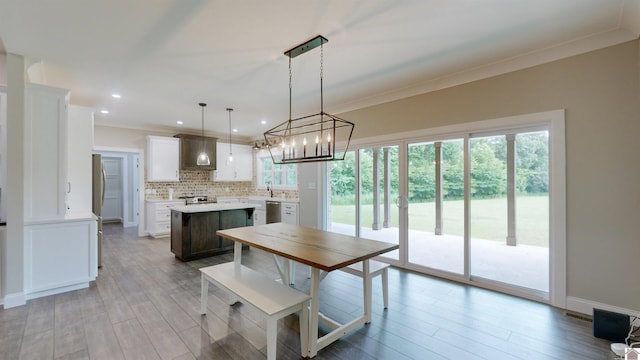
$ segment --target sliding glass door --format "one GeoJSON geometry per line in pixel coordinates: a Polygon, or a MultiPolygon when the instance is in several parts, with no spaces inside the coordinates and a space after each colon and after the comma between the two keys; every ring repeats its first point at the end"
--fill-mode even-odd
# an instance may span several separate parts
{"type": "Polygon", "coordinates": [[[357,182],[356,173],[356,151],[347,151],[344,161],[335,161],[327,163],[328,183],[327,183],[329,190],[327,192],[329,196],[327,210],[327,230],[352,236],[356,235],[357,204],[356,187],[357,182]]]}
{"type": "Polygon", "coordinates": [[[555,301],[551,294],[552,288],[558,291],[555,299],[562,299],[565,290],[560,286],[553,287],[554,274],[562,280],[567,265],[563,262],[564,240],[564,175],[562,162],[557,163],[555,199],[550,197],[550,180],[553,155],[550,151],[550,127],[561,135],[555,140],[556,159],[563,159],[563,122],[532,121],[526,125],[515,120],[512,128],[499,121],[498,131],[482,124],[481,130],[449,132],[444,136],[431,135],[398,143],[354,148],[346,154],[345,161],[328,163],[328,230],[400,244],[399,250],[381,256],[382,260],[404,268],[540,300],[555,301]],[[552,250],[558,254],[554,263],[550,262],[552,250]],[[552,215],[558,225],[551,228],[552,215]]]}
{"type": "Polygon", "coordinates": [[[470,140],[470,179],[471,183],[470,210],[470,275],[477,281],[489,281],[544,293],[549,292],[549,207],[548,130],[532,132],[509,132],[497,135],[473,137],[470,140]]]}
{"type": "MultiPolygon", "coordinates": [[[[389,145],[363,148],[355,151],[349,151],[345,156],[345,160],[329,163],[327,167],[329,193],[328,206],[328,220],[327,229],[330,231],[372,239],[376,239],[399,244],[398,210],[396,203],[398,196],[398,145],[389,145]]],[[[395,251],[383,255],[388,259],[399,261],[399,252],[395,251]]]]}
{"type": "Polygon", "coordinates": [[[444,141],[409,143],[407,148],[408,188],[408,263],[457,274],[464,274],[464,159],[463,138],[444,141]]]}
{"type": "MultiPolygon", "coordinates": [[[[399,244],[398,209],[395,202],[398,197],[398,146],[381,146],[359,149],[360,184],[359,188],[360,206],[360,223],[358,236],[365,238],[384,241],[399,244]]],[[[397,261],[399,260],[399,250],[383,254],[382,257],[397,261]]]]}

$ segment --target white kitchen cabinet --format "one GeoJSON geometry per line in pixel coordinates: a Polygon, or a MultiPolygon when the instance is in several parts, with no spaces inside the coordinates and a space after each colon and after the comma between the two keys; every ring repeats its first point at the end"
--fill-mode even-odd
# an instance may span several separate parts
{"type": "Polygon", "coordinates": [[[297,209],[298,205],[296,203],[282,202],[281,205],[281,222],[294,225],[298,225],[298,218],[297,209]]]}
{"type": "Polygon", "coordinates": [[[254,210],[253,221],[254,226],[267,224],[266,223],[266,212],[265,210],[256,208],[256,210],[254,210]]]}
{"type": "Polygon", "coordinates": [[[95,280],[98,275],[98,259],[97,224],[94,218],[79,218],[77,219],[55,220],[48,222],[35,222],[24,227],[25,294],[27,299],[31,299],[88,287],[91,281],[95,280]]]}
{"type": "Polygon", "coordinates": [[[25,84],[24,107],[24,240],[25,296],[29,299],[87,287],[97,277],[97,220],[90,210],[92,126],[85,124],[76,128],[75,118],[69,119],[69,91],[36,84],[25,84]],[[76,200],[90,211],[67,212],[68,204],[75,204],[76,200]],[[80,190],[75,199],[76,182],[79,190],[88,183],[88,201],[80,190]],[[76,164],[75,154],[84,161],[86,156],[87,164],[76,164]],[[87,168],[88,176],[78,173],[87,168]]]}
{"type": "Polygon", "coordinates": [[[147,181],[152,182],[175,182],[179,181],[179,139],[172,137],[147,136],[147,159],[146,163],[147,171],[147,181]]]}
{"type": "Polygon", "coordinates": [[[171,207],[179,205],[184,205],[185,201],[183,200],[168,200],[164,201],[146,201],[146,228],[150,236],[156,238],[170,235],[171,231],[171,207]]]}
{"type": "Polygon", "coordinates": [[[61,219],[65,217],[67,210],[66,198],[68,190],[67,155],[67,137],[69,91],[36,84],[25,84],[25,101],[24,127],[25,161],[24,172],[25,186],[24,213],[26,222],[48,219],[61,219]]]}
{"type": "Polygon", "coordinates": [[[93,139],[94,109],[80,106],[70,105],[68,115],[68,136],[67,147],[68,151],[67,156],[68,161],[67,196],[67,214],[92,213],[92,161],[93,139]]]}
{"type": "Polygon", "coordinates": [[[233,144],[232,147],[233,161],[229,162],[229,143],[217,142],[216,155],[216,170],[212,171],[211,178],[212,181],[252,181],[253,177],[253,150],[251,146],[245,145],[233,144]]]}
{"type": "Polygon", "coordinates": [[[6,112],[7,98],[6,89],[4,86],[0,86],[0,222],[6,222],[6,205],[7,189],[6,185],[7,177],[6,179],[7,167],[7,148],[6,127],[7,123],[6,112]]]}

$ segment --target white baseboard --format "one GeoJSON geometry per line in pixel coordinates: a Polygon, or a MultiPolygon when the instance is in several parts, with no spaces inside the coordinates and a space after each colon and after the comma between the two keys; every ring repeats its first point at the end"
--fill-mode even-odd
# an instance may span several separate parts
{"type": "Polygon", "coordinates": [[[4,309],[8,309],[14,307],[21,306],[26,304],[26,297],[24,293],[16,293],[12,294],[8,294],[4,296],[3,301],[3,305],[4,309]]]}
{"type": "Polygon", "coordinates": [[[124,222],[123,225],[123,227],[127,228],[130,227],[137,227],[138,225],[138,223],[136,222],[124,222]]]}
{"type": "Polygon", "coordinates": [[[66,292],[85,288],[89,287],[90,283],[85,281],[84,283],[74,284],[75,285],[64,286],[52,289],[34,292],[27,294],[25,298],[29,300],[46,296],[53,295],[66,292]]]}
{"type": "Polygon", "coordinates": [[[567,296],[567,310],[580,313],[591,316],[593,315],[593,309],[595,308],[608,311],[640,317],[640,312],[633,310],[594,301],[573,297],[567,296]]]}

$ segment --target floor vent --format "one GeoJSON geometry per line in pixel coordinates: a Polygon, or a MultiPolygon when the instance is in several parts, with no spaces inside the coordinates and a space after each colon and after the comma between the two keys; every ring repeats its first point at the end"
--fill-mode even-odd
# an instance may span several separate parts
{"type": "Polygon", "coordinates": [[[565,315],[569,317],[575,318],[581,320],[591,322],[593,322],[592,317],[578,313],[569,312],[565,312],[565,315]]]}

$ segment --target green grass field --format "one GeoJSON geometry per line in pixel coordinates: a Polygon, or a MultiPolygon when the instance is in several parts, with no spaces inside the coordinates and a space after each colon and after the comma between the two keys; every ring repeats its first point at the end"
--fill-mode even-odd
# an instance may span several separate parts
{"type": "MultiPolygon", "coordinates": [[[[548,201],[548,196],[521,196],[516,198],[516,226],[518,243],[523,244],[548,247],[549,222],[548,201]]],[[[470,208],[471,220],[471,237],[499,241],[505,241],[507,234],[507,198],[499,198],[491,199],[472,200],[470,208]]],[[[433,232],[435,227],[435,206],[433,202],[426,203],[413,203],[409,205],[409,229],[433,232]]],[[[443,226],[445,234],[463,236],[464,226],[464,205],[462,200],[444,201],[443,212],[443,226]]],[[[331,221],[341,223],[355,225],[355,205],[331,205],[331,221]]],[[[373,205],[364,205],[361,213],[363,226],[368,226],[372,223],[373,215],[373,205]]],[[[393,202],[390,207],[391,213],[391,222],[393,227],[398,227],[398,209],[393,202]]],[[[380,210],[381,222],[383,214],[383,206],[380,210]]]]}

